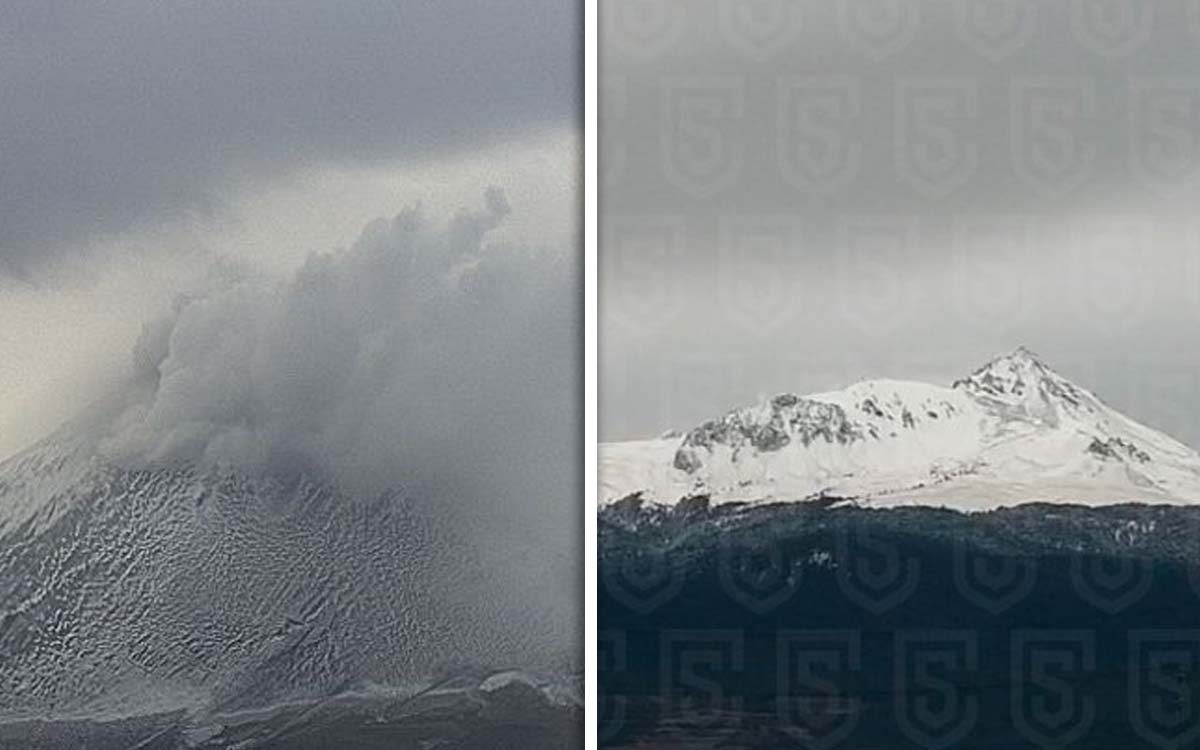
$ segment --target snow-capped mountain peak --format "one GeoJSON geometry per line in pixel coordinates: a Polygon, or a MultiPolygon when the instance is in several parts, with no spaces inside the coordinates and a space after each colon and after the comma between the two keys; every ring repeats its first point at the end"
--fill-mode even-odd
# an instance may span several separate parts
{"type": "Polygon", "coordinates": [[[1200,456],[1193,450],[1108,408],[1097,396],[1060,375],[1024,346],[991,361],[948,387],[910,381],[868,380],[837,391],[803,396],[787,393],[727,413],[674,437],[602,445],[601,502],[612,502],[635,492],[658,502],[673,502],[688,495],[707,494],[715,501],[802,500],[816,495],[837,496],[872,505],[927,504],[976,509],[1036,500],[1099,504],[1133,501],[1200,502],[1200,456]]]}
{"type": "Polygon", "coordinates": [[[963,391],[989,407],[1005,413],[1010,418],[1057,424],[1064,415],[1097,414],[1103,407],[1102,403],[1091,393],[1068,380],[1053,370],[1028,349],[1020,347],[1014,351],[990,361],[967,377],[954,382],[952,387],[963,391]]]}

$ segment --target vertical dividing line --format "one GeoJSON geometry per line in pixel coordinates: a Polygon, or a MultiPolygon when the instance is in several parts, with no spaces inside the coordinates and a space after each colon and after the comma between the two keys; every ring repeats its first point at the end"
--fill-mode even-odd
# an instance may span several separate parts
{"type": "Polygon", "coordinates": [[[598,0],[585,0],[584,5],[584,249],[585,352],[584,357],[584,483],[585,627],[584,637],[585,659],[585,748],[595,750],[598,744],[597,601],[597,462],[597,407],[597,343],[598,321],[597,287],[598,227],[598,17],[598,0]]]}

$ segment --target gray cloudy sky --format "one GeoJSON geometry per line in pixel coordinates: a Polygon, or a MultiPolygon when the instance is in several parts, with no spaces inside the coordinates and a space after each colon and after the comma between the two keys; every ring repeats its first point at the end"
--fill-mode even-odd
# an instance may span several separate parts
{"type": "Polygon", "coordinates": [[[177,292],[202,286],[214,263],[263,269],[286,278],[311,254],[351,245],[368,222],[419,202],[434,222],[463,208],[476,209],[488,184],[503,187],[514,210],[493,239],[537,246],[577,246],[582,18],[576,3],[555,0],[414,0],[206,2],[15,0],[0,15],[0,217],[0,458],[40,437],[127,374],[130,351],[143,325],[168,309],[177,292]]]}
{"type": "Polygon", "coordinates": [[[1200,447],[1200,352],[1200,236],[1195,209],[1200,163],[1200,5],[1188,2],[983,0],[882,0],[872,3],[771,0],[611,0],[602,11],[601,431],[605,439],[626,439],[689,425],[778,391],[812,392],[870,377],[914,378],[948,383],[994,356],[1024,343],[1054,366],[1131,415],[1200,447]]]}
{"type": "Polygon", "coordinates": [[[483,0],[363,0],[351,3],[305,0],[162,2],[131,0],[89,4],[59,0],[18,0],[7,4],[0,25],[0,95],[9,104],[0,111],[0,261],[12,273],[31,273],[76,241],[185,216],[211,216],[228,208],[230,185],[280,177],[318,166],[427,161],[573,123],[578,116],[576,11],[572,4],[553,0],[514,0],[501,9],[483,0]]]}

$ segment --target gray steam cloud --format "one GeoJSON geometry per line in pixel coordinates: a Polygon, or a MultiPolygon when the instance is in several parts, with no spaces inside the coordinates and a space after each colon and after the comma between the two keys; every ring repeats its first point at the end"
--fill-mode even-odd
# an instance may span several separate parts
{"type": "Polygon", "coordinates": [[[123,462],[149,465],[198,464],[283,472],[302,470],[358,486],[382,488],[441,470],[496,468],[523,457],[526,465],[559,466],[563,476],[573,471],[573,411],[578,379],[575,357],[578,322],[571,313],[577,288],[574,260],[564,252],[487,245],[486,237],[510,212],[504,193],[492,188],[481,211],[462,211],[444,226],[433,225],[415,205],[391,219],[372,222],[348,251],[311,257],[285,284],[254,277],[238,279],[201,297],[182,301],[173,320],[148,327],[136,353],[140,374],[154,380],[151,396],[122,417],[105,450],[123,462]]]}
{"type": "Polygon", "coordinates": [[[570,252],[498,245],[487,238],[510,212],[504,193],[491,188],[481,210],[463,210],[443,225],[430,221],[418,205],[369,225],[349,250],[313,257],[286,283],[251,276],[220,284],[211,293],[181,302],[173,319],[148,328],[136,352],[146,394],[114,423],[101,449],[113,461],[136,468],[182,465],[317,478],[359,499],[372,500],[385,490],[419,506],[468,543],[529,597],[528,582],[539,578],[545,600],[566,606],[574,602],[579,561],[580,495],[578,260],[570,252]],[[544,587],[556,586],[557,600],[544,587]]]}

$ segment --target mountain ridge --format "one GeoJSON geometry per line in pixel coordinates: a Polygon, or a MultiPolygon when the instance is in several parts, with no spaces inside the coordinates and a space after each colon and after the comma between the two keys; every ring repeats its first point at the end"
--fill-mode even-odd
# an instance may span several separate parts
{"type": "Polygon", "coordinates": [[[905,380],[865,380],[840,390],[807,395],[785,393],[707,421],[677,437],[601,445],[601,505],[638,493],[654,502],[670,504],[692,495],[707,495],[713,502],[798,500],[833,495],[875,507],[912,504],[978,510],[1030,502],[1075,502],[1089,505],[1134,502],[1189,504],[1200,500],[1200,453],[1115,411],[1093,393],[1062,376],[1029,349],[1022,347],[993,359],[947,387],[905,380]]]}

